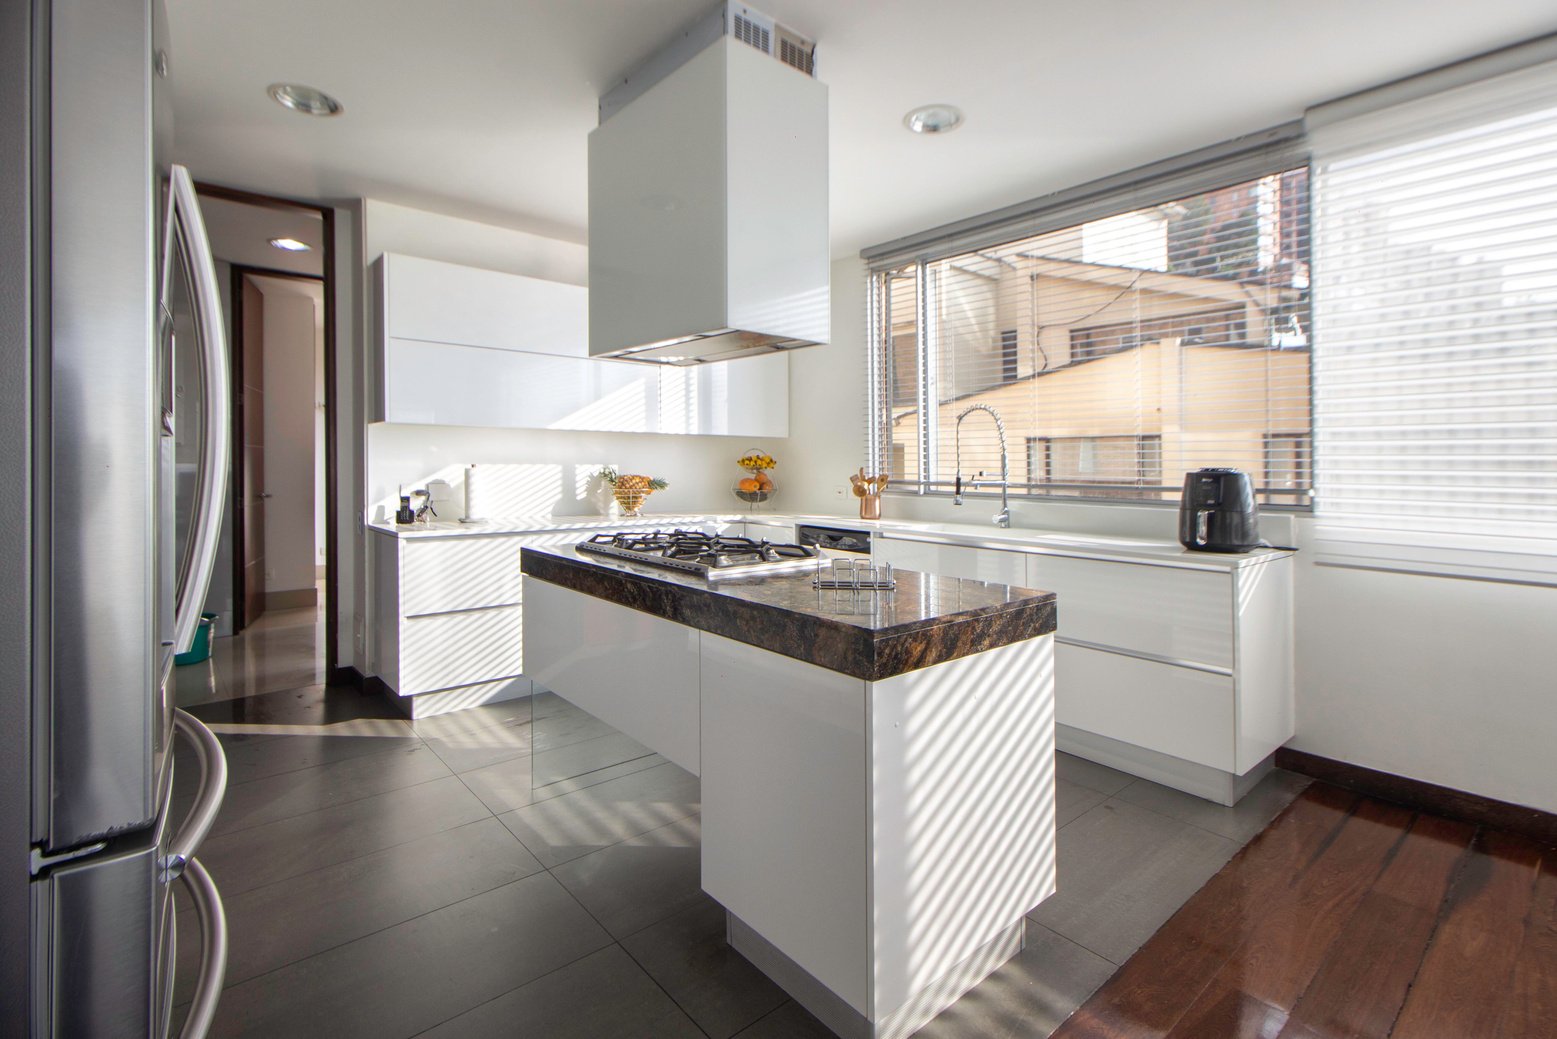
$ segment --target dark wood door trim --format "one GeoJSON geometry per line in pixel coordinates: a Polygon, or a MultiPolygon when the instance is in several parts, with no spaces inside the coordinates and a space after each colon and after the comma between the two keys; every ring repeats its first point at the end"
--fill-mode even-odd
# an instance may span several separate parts
{"type": "Polygon", "coordinates": [[[270,208],[292,210],[300,209],[318,213],[323,221],[323,277],[287,274],[254,268],[265,276],[304,277],[322,281],[324,300],[325,482],[326,629],[324,667],[326,682],[333,685],[346,676],[338,661],[340,595],[338,530],[341,506],[339,493],[339,454],[337,443],[338,346],[337,341],[338,290],[336,271],[335,208],[317,203],[236,189],[204,182],[196,182],[197,192],[206,196],[270,208]]]}
{"type": "MultiPolygon", "coordinates": [[[[248,607],[248,528],[246,504],[240,499],[247,484],[248,455],[246,451],[247,399],[245,392],[246,354],[254,346],[247,343],[244,284],[248,279],[256,277],[323,283],[327,280],[323,276],[284,271],[249,265],[231,264],[232,325],[230,359],[232,377],[230,381],[232,422],[234,431],[230,461],[231,480],[234,492],[233,561],[234,625],[237,631],[256,620],[262,609],[251,616],[248,607]]],[[[326,611],[331,611],[328,581],[330,570],[327,544],[326,576],[327,580],[326,611]]],[[[325,436],[329,436],[328,403],[325,436]]],[[[327,518],[331,514],[328,499],[325,504],[327,518]]]]}

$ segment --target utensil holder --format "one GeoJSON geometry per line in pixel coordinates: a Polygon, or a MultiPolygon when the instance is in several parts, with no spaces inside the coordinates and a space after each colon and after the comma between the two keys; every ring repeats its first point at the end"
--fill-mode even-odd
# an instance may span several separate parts
{"type": "Polygon", "coordinates": [[[860,505],[860,519],[865,520],[879,520],[881,515],[879,494],[867,494],[859,497],[860,505]]]}

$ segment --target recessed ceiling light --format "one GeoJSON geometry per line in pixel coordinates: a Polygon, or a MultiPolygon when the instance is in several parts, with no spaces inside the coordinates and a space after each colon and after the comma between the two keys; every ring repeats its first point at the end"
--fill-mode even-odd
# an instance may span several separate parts
{"type": "Polygon", "coordinates": [[[301,84],[287,83],[274,83],[267,88],[268,95],[278,103],[287,108],[304,114],[316,116],[333,116],[342,113],[345,107],[336,99],[315,88],[301,84]]]}
{"type": "Polygon", "coordinates": [[[903,122],[905,127],[912,132],[922,134],[938,134],[950,132],[962,124],[964,117],[960,109],[950,104],[929,104],[914,109],[905,116],[903,122]]]}
{"type": "Polygon", "coordinates": [[[290,252],[306,252],[311,250],[311,246],[301,241],[287,237],[268,239],[269,244],[275,248],[290,252]]]}

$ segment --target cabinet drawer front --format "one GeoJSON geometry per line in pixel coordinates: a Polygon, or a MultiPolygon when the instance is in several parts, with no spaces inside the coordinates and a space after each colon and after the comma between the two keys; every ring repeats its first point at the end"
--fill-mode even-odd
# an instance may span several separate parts
{"type": "Polygon", "coordinates": [[[890,562],[893,566],[944,576],[1021,586],[1026,585],[1026,557],[1020,552],[975,548],[957,545],[939,544],[882,536],[874,540],[876,562],[890,562]]]}
{"type": "Polygon", "coordinates": [[[400,685],[395,691],[403,696],[459,685],[490,681],[519,674],[522,670],[522,607],[512,606],[458,613],[409,618],[402,622],[400,633],[400,685]]]}
{"type": "Polygon", "coordinates": [[[1232,678],[1064,644],[1056,646],[1056,689],[1057,719],[1059,723],[1225,771],[1234,771],[1234,694],[1232,678]]]}
{"type": "Polygon", "coordinates": [[[641,432],[656,432],[659,427],[659,374],[655,366],[392,338],[385,343],[384,420],[398,423],[641,432]]]}
{"type": "Polygon", "coordinates": [[[402,558],[400,612],[405,617],[493,606],[514,605],[521,602],[520,539],[508,537],[475,537],[475,538],[408,540],[402,543],[402,558]]]}
{"type": "Polygon", "coordinates": [[[580,286],[408,256],[386,256],[388,335],[395,337],[492,348],[557,354],[587,357],[587,289],[580,286]]]}
{"type": "Polygon", "coordinates": [[[1028,585],[1058,593],[1059,641],[1075,640],[1167,658],[1229,669],[1233,666],[1231,580],[1223,574],[1165,567],[1036,555],[1029,557],[1028,585]]]}

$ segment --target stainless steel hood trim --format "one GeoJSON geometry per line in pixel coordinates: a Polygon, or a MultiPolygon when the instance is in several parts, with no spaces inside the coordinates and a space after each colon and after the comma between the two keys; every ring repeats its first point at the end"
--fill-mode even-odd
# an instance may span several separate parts
{"type": "Polygon", "coordinates": [[[692,335],[596,355],[601,358],[667,365],[685,366],[723,361],[818,345],[816,341],[774,336],[764,337],[757,333],[735,329],[722,329],[703,334],[692,335]]]}

